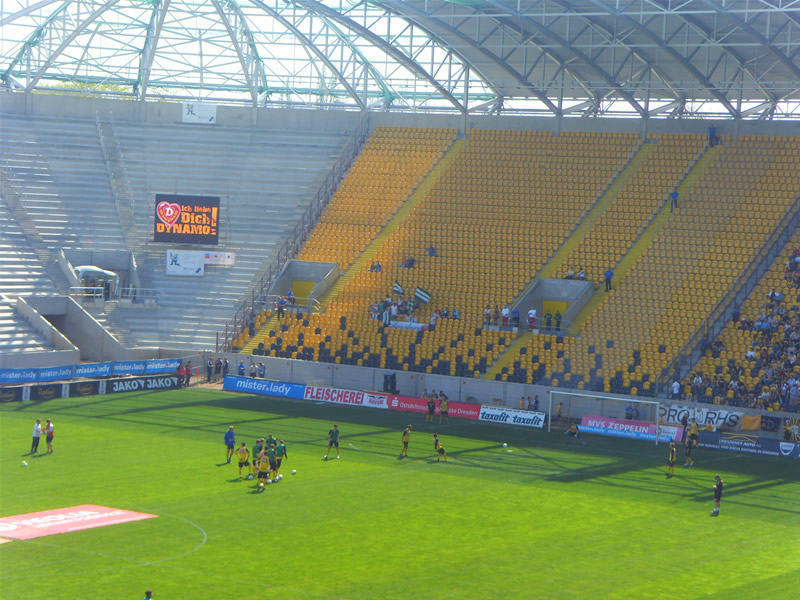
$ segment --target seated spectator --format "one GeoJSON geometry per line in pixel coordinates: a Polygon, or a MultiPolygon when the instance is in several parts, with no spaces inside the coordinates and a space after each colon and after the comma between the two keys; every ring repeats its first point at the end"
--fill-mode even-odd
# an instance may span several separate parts
{"type": "Polygon", "coordinates": [[[442,319],[443,318],[448,318],[450,313],[447,307],[444,307],[441,312],[442,319]]]}
{"type": "Polygon", "coordinates": [[[565,276],[565,279],[571,280],[575,278],[575,272],[573,268],[569,266],[565,276]]]}
{"type": "Polygon", "coordinates": [[[583,268],[581,268],[578,273],[577,278],[579,280],[585,280],[586,278],[585,272],[583,268]]]}
{"type": "Polygon", "coordinates": [[[409,268],[408,263],[408,258],[405,256],[403,256],[400,262],[399,267],[402,268],[409,268]]]}
{"type": "Polygon", "coordinates": [[[460,319],[460,314],[457,308],[452,311],[452,315],[451,318],[454,319],[460,319]]]}
{"type": "Polygon", "coordinates": [[[487,326],[491,324],[492,318],[492,312],[491,308],[489,304],[487,304],[484,311],[484,318],[487,326]]]}
{"type": "Polygon", "coordinates": [[[495,325],[498,325],[500,320],[500,312],[499,308],[497,304],[496,303],[492,312],[492,320],[495,325]]]}
{"type": "Polygon", "coordinates": [[[625,409],[625,419],[632,420],[633,420],[634,416],[634,409],[632,405],[628,405],[625,409]]]}
{"type": "Polygon", "coordinates": [[[407,260],[407,268],[409,269],[414,268],[416,260],[414,257],[409,257],[407,260]]]}
{"type": "Polygon", "coordinates": [[[427,252],[429,257],[437,257],[438,255],[436,249],[432,245],[426,249],[426,253],[427,252]]]}
{"type": "Polygon", "coordinates": [[[381,272],[382,268],[381,263],[378,261],[374,261],[371,265],[369,270],[371,271],[369,272],[381,272]]]}

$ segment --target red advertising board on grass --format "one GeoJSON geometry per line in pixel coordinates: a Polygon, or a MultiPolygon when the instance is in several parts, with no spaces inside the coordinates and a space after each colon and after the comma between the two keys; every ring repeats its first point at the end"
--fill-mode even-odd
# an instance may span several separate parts
{"type": "Polygon", "coordinates": [[[0,535],[12,539],[23,540],[63,533],[152,518],[156,518],[156,515],[94,505],[82,505],[73,507],[44,511],[0,518],[0,535]]]}

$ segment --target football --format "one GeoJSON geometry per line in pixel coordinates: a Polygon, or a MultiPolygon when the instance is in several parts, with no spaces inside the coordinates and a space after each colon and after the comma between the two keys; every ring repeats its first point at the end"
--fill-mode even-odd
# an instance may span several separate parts
{"type": "Polygon", "coordinates": [[[508,447],[508,444],[507,443],[503,443],[503,447],[506,448],[508,447]]]}
{"type": "Polygon", "coordinates": [[[22,465],[20,466],[25,467],[29,466],[27,465],[29,464],[25,461],[22,461],[22,465]]]}
{"type": "Polygon", "coordinates": [[[283,476],[282,474],[279,474],[277,478],[278,480],[282,480],[283,476]]]}
{"type": "Polygon", "coordinates": [[[269,479],[266,479],[266,484],[270,484],[273,482],[269,479]]]}
{"type": "Polygon", "coordinates": [[[296,473],[296,470],[292,470],[291,474],[294,475],[296,475],[297,471],[296,473]]]}
{"type": "Polygon", "coordinates": [[[265,487],[264,484],[265,483],[259,483],[259,489],[263,489],[265,487]]]}

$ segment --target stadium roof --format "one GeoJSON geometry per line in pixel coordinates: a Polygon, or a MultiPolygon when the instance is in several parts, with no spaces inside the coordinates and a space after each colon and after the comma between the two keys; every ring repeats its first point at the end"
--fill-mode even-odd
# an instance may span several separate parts
{"type": "Polygon", "coordinates": [[[800,118],[800,0],[371,0],[0,0],[0,73],[6,88],[31,91],[53,91],[147,99],[172,98],[271,106],[284,104],[342,108],[471,113],[741,118],[800,118]]]}

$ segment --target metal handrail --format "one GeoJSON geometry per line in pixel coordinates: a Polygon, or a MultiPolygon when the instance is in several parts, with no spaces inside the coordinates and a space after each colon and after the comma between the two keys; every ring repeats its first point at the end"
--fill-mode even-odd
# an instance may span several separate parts
{"type": "Polygon", "coordinates": [[[119,288],[113,291],[109,297],[105,299],[105,288],[98,286],[73,286],[69,288],[69,296],[74,298],[83,299],[90,299],[94,300],[100,298],[110,301],[117,301],[124,300],[129,301],[134,304],[145,303],[153,301],[160,305],[163,301],[164,294],[162,290],[155,288],[145,288],[129,287],[119,288]]]}
{"type": "Polygon", "coordinates": [[[333,197],[345,175],[363,147],[369,133],[369,112],[364,112],[353,133],[341,151],[336,162],[327,175],[311,202],[290,233],[278,249],[276,258],[265,270],[234,311],[234,314],[217,337],[217,351],[230,350],[235,332],[244,325],[248,315],[254,313],[257,307],[264,305],[264,295],[272,286],[287,263],[299,253],[333,197]]]}

